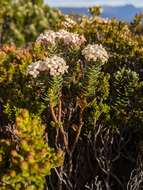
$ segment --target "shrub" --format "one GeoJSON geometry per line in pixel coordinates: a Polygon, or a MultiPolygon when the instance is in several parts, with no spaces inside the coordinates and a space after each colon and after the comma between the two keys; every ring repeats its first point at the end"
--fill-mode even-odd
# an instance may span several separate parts
{"type": "Polygon", "coordinates": [[[140,145],[142,141],[143,107],[142,88],[143,90],[142,63],[143,59],[142,36],[135,32],[134,26],[114,19],[105,19],[94,15],[99,15],[99,9],[91,9],[93,15],[90,19],[86,17],[78,17],[77,20],[68,16],[64,17],[60,23],[56,26],[56,30],[50,30],[43,33],[37,38],[36,42],[31,44],[27,47],[19,49],[14,46],[3,46],[0,51],[0,86],[2,90],[0,93],[1,112],[3,123],[15,123],[17,111],[21,108],[25,108],[29,110],[30,114],[38,115],[47,126],[46,131],[48,134],[50,145],[58,150],[62,149],[66,155],[64,158],[64,165],[56,173],[58,177],[59,184],[55,178],[53,184],[59,189],[66,186],[79,190],[88,187],[95,190],[98,184],[97,178],[104,189],[110,186],[120,189],[125,189],[131,171],[135,165],[140,145]],[[124,176],[124,172],[119,165],[121,161],[123,168],[128,165],[126,176],[124,176]],[[76,179],[80,176],[79,183],[76,179]],[[93,167],[97,168],[93,171],[93,167]]]}
{"type": "Polygon", "coordinates": [[[60,11],[51,8],[44,4],[43,0],[37,1],[17,0],[19,1],[9,0],[5,0],[7,1],[2,1],[1,0],[0,5],[2,8],[0,15],[0,21],[1,19],[0,26],[0,43],[3,44],[7,44],[5,43],[12,44],[16,44],[17,46],[21,46],[26,44],[28,42],[34,41],[38,35],[46,29],[52,28],[56,28],[62,17],[63,17],[60,11]]]}
{"type": "Polygon", "coordinates": [[[28,110],[21,110],[19,115],[16,119],[16,122],[11,139],[1,139],[0,142],[0,189],[5,190],[22,190],[20,189],[28,190],[32,189],[39,190],[43,190],[46,183],[45,180],[45,176],[50,174],[51,168],[59,167],[62,162],[62,151],[60,155],[55,153],[54,150],[49,147],[44,139],[44,131],[45,129],[38,117],[35,116],[33,117],[29,115],[28,110]]]}

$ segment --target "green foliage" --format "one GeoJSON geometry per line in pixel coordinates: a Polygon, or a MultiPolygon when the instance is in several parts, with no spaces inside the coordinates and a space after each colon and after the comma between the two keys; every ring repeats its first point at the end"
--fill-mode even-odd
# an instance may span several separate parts
{"type": "Polygon", "coordinates": [[[0,190],[23,190],[21,189],[29,190],[40,190],[44,189],[45,181],[45,176],[50,174],[50,169],[59,166],[62,162],[62,154],[60,155],[56,154],[53,149],[50,148],[46,143],[44,139],[44,133],[45,127],[41,123],[41,122],[37,116],[31,117],[27,110],[21,110],[19,115],[16,119],[16,125],[14,128],[14,134],[15,141],[12,141],[12,139],[1,139],[0,142],[0,190]]]}
{"type": "Polygon", "coordinates": [[[61,13],[57,10],[54,10],[45,5],[43,1],[34,1],[20,0],[16,1],[10,0],[8,1],[1,1],[0,3],[0,7],[2,7],[2,10],[0,14],[0,40],[1,44],[7,44],[5,43],[13,44],[13,43],[17,45],[17,46],[21,46],[28,42],[34,41],[39,34],[45,30],[51,28],[56,28],[57,23],[59,22],[62,17],[61,13]]]}
{"type": "Polygon", "coordinates": [[[137,73],[129,69],[123,68],[121,70],[117,71],[114,75],[114,82],[112,88],[112,107],[117,117],[122,118],[122,122],[124,122],[125,124],[126,120],[132,119],[130,117],[130,112],[132,112],[132,103],[134,95],[135,97],[136,90],[138,87],[139,81],[139,77],[137,73]],[[124,117],[124,121],[123,119],[124,117]]]}
{"type": "Polygon", "coordinates": [[[57,106],[59,97],[60,97],[60,95],[62,87],[62,77],[58,76],[60,77],[52,77],[52,78],[49,82],[48,96],[51,104],[53,105],[53,107],[57,106]]]}
{"type": "MultiPolygon", "coordinates": [[[[5,109],[4,110],[10,121],[14,121],[15,120],[15,116],[16,108],[27,108],[33,112],[33,113],[40,114],[45,108],[45,104],[46,104],[43,99],[44,94],[45,92],[43,88],[39,89],[39,83],[32,80],[32,82],[28,76],[27,78],[27,67],[32,61],[32,57],[35,57],[35,52],[33,51],[31,55],[29,49],[20,49],[16,48],[13,46],[4,46],[1,51],[1,55],[0,70],[1,77],[0,78],[0,88],[4,90],[0,90],[0,101],[5,109]]],[[[37,55],[38,57],[38,52],[37,55]]],[[[40,56],[41,58],[41,53],[40,56]]]]}
{"type": "Polygon", "coordinates": [[[102,7],[100,6],[94,6],[96,7],[91,7],[89,10],[89,12],[92,14],[90,15],[97,16],[101,15],[102,11],[102,7]]]}
{"type": "Polygon", "coordinates": [[[131,29],[135,34],[142,35],[143,31],[143,26],[142,28],[143,20],[143,14],[141,13],[139,14],[137,14],[134,18],[133,22],[131,24],[131,29]]]}
{"type": "MultiPolygon", "coordinates": [[[[136,146],[142,139],[143,109],[143,71],[142,67],[143,59],[143,38],[140,30],[142,15],[136,16],[134,22],[129,24],[113,19],[104,19],[99,17],[100,7],[90,9],[92,16],[90,19],[87,17],[73,17],[75,22],[68,21],[59,13],[46,6],[40,1],[18,1],[18,4],[12,4],[16,9],[9,16],[8,27],[4,37],[3,42],[13,42],[19,45],[36,39],[37,35],[45,29],[53,28],[57,31],[66,28],[67,31],[86,36],[86,41],[80,46],[75,46],[70,44],[70,39],[66,38],[68,44],[61,40],[51,45],[44,43],[31,43],[28,47],[19,49],[14,46],[3,46],[0,50],[0,105],[2,105],[2,114],[4,123],[16,123],[17,129],[15,130],[21,131],[17,135],[19,139],[18,142],[7,140],[1,140],[1,167],[3,171],[1,184],[8,183],[7,189],[15,189],[16,185],[27,185],[27,180],[37,185],[37,187],[28,187],[42,190],[43,186],[38,186],[40,184],[44,185],[44,176],[49,173],[51,168],[57,166],[57,158],[54,152],[47,145],[43,144],[43,135],[44,131],[39,120],[31,115],[38,115],[47,127],[49,144],[65,153],[67,158],[64,163],[65,168],[67,160],[73,158],[74,162],[73,153],[79,141],[89,140],[86,135],[98,130],[102,124],[105,128],[100,140],[98,149],[100,148],[103,137],[107,130],[110,138],[115,150],[120,136],[119,132],[124,129],[135,138],[135,142],[131,141],[130,144],[136,146]],[[68,67],[68,72],[58,76],[52,76],[47,72],[41,71],[36,79],[26,73],[29,65],[38,61],[44,62],[47,58],[51,58],[53,55],[57,55],[64,59],[68,67]],[[41,142],[42,143],[40,148],[45,150],[47,157],[51,154],[50,161],[46,166],[42,167],[41,174],[42,178],[37,174],[39,166],[30,170],[29,165],[34,164],[27,161],[22,169],[20,162],[24,161],[24,165],[31,146],[36,152],[41,142]],[[96,61],[90,61],[86,60],[82,53],[83,50],[87,44],[102,44],[106,49],[110,58],[107,63],[102,64],[100,60],[96,61]],[[19,108],[25,108],[29,110],[30,115],[23,120],[23,116],[16,118],[19,108]],[[110,134],[110,130],[116,131],[117,138],[114,143],[114,135],[110,134]],[[9,161],[10,165],[7,167],[7,158],[11,157],[9,161]],[[12,155],[12,150],[16,151],[17,156],[12,155]],[[13,164],[13,157],[18,162],[13,164]],[[38,146],[39,138],[42,139],[38,146]],[[20,143],[24,139],[25,143],[20,143]],[[5,152],[10,153],[8,156],[5,152]],[[16,148],[18,143],[18,149],[16,148]]],[[[9,4],[4,1],[0,2],[5,4],[2,16],[2,22],[5,14],[8,14],[8,8],[9,4]]],[[[99,152],[108,147],[102,142],[105,147],[101,147],[99,152]]],[[[117,154],[114,149],[112,154],[117,154]]],[[[64,170],[68,171],[69,166],[64,170]]],[[[36,153],[40,158],[40,153],[36,153]]],[[[48,162],[45,159],[44,164],[48,162]]],[[[125,152],[122,156],[125,157],[125,152]]]]}
{"type": "Polygon", "coordinates": [[[117,110],[121,110],[122,109],[121,107],[125,108],[124,107],[124,106],[126,107],[129,103],[129,98],[132,97],[136,87],[137,87],[138,82],[139,78],[136,72],[132,71],[128,69],[128,70],[124,68],[123,68],[119,71],[117,71],[114,75],[115,79],[114,80],[114,84],[113,88],[115,89],[116,93],[114,96],[116,97],[116,101],[115,105],[117,106],[117,110]],[[121,97],[125,99],[123,101],[121,98],[121,97]],[[121,103],[120,101],[121,99],[121,103]]]}
{"type": "Polygon", "coordinates": [[[83,91],[83,96],[87,97],[96,96],[95,91],[96,93],[96,88],[97,82],[99,78],[99,76],[101,72],[101,66],[100,62],[98,63],[99,62],[94,63],[96,62],[90,62],[92,63],[87,63],[86,68],[85,74],[83,82],[83,87],[82,85],[83,91]]]}
{"type": "MultiPolygon", "coordinates": [[[[109,96],[106,102],[110,108],[110,112],[107,114],[110,119],[110,125],[118,127],[123,125],[126,126],[135,126],[134,130],[135,129],[142,125],[141,118],[141,113],[143,102],[140,94],[142,90],[142,71],[143,51],[142,46],[143,42],[142,33],[138,27],[138,32],[135,32],[136,26],[141,27],[142,18],[142,14],[136,16],[134,22],[130,24],[127,24],[121,21],[114,19],[105,19],[95,16],[89,19],[83,16],[78,26],[76,26],[76,30],[81,33],[85,35],[88,43],[102,43],[106,48],[110,57],[108,63],[103,66],[104,73],[110,73],[110,78],[109,96]],[[139,101],[141,103],[136,103],[139,101]]],[[[74,27],[69,29],[75,31],[74,27]]],[[[90,80],[93,84],[95,81],[90,80]]],[[[85,84],[85,89],[88,89],[85,84]]],[[[95,72],[92,69],[91,72],[95,72]]],[[[99,76],[102,74],[100,72],[99,76]]],[[[93,88],[93,93],[95,90],[93,88]]],[[[98,85],[98,89],[100,88],[98,85]]]]}

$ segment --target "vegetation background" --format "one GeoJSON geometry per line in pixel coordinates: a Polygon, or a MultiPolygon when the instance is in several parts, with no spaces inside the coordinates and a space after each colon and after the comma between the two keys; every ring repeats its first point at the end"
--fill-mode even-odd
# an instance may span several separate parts
{"type": "Polygon", "coordinates": [[[58,10],[52,9],[46,5],[42,0],[1,0],[0,3],[1,10],[0,15],[0,41],[1,45],[0,52],[0,190],[41,190],[46,189],[69,190],[105,190],[138,190],[142,189],[143,183],[142,155],[143,149],[143,61],[143,37],[142,14],[136,15],[132,22],[128,23],[114,19],[104,19],[100,17],[100,7],[96,7],[90,8],[91,17],[72,15],[68,16],[63,14],[58,10]],[[27,70],[32,63],[41,62],[58,54],[65,60],[68,66],[68,72],[60,76],[52,76],[48,73],[42,72],[38,77],[34,78],[27,74],[27,70]],[[47,41],[40,43],[36,42],[37,37],[46,30],[56,32],[65,31],[73,37],[76,34],[81,41],[83,35],[87,40],[80,44],[68,43],[56,40],[55,44],[51,44],[47,41]],[[101,58],[95,61],[86,60],[83,54],[83,49],[89,44],[102,44],[108,54],[108,62],[103,63],[101,58]]]}

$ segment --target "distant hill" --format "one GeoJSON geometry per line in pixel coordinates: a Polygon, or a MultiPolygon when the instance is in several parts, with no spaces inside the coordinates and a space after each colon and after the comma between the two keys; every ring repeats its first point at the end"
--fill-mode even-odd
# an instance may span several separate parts
{"type": "MultiPolygon", "coordinates": [[[[114,17],[120,20],[128,21],[128,22],[132,21],[133,17],[138,13],[143,12],[143,8],[138,8],[132,5],[126,5],[124,6],[103,6],[103,10],[102,17],[106,18],[104,17],[112,18],[114,17]]],[[[84,15],[89,15],[88,9],[86,8],[77,8],[73,7],[75,8],[69,7],[63,7],[59,9],[64,13],[64,14],[73,13],[84,15]]]]}
{"type": "Polygon", "coordinates": [[[76,7],[78,8],[74,7],[75,8],[71,7],[60,7],[60,10],[65,14],[73,13],[83,15],[89,15],[88,8],[82,8],[76,7]]]}
{"type": "Polygon", "coordinates": [[[138,13],[139,13],[143,12],[143,8],[136,8],[135,6],[131,5],[127,5],[123,6],[120,6],[116,7],[106,6],[102,9],[104,9],[102,16],[105,17],[110,17],[108,18],[116,17],[118,19],[128,21],[132,21],[133,17],[138,13]]]}

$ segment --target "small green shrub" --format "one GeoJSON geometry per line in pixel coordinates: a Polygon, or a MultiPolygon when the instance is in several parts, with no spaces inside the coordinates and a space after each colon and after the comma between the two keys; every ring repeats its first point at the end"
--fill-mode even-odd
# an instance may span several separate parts
{"type": "Polygon", "coordinates": [[[10,0],[3,1],[3,0],[0,2],[0,6],[2,9],[0,15],[0,43],[3,44],[16,44],[17,46],[21,46],[36,39],[38,35],[46,29],[54,28],[55,29],[58,25],[63,16],[62,15],[58,10],[50,8],[48,5],[44,4],[43,0],[38,1],[26,0],[20,0],[16,1],[10,0]]]}
{"type": "Polygon", "coordinates": [[[45,176],[50,174],[50,170],[61,165],[63,157],[61,151],[60,155],[55,153],[54,150],[49,147],[44,139],[44,133],[45,127],[41,123],[41,122],[37,116],[31,117],[27,110],[21,110],[20,115],[16,118],[16,122],[13,133],[15,140],[9,139],[1,139],[0,142],[0,189],[3,190],[23,190],[21,189],[28,190],[40,190],[44,189],[45,181],[45,176]]]}

